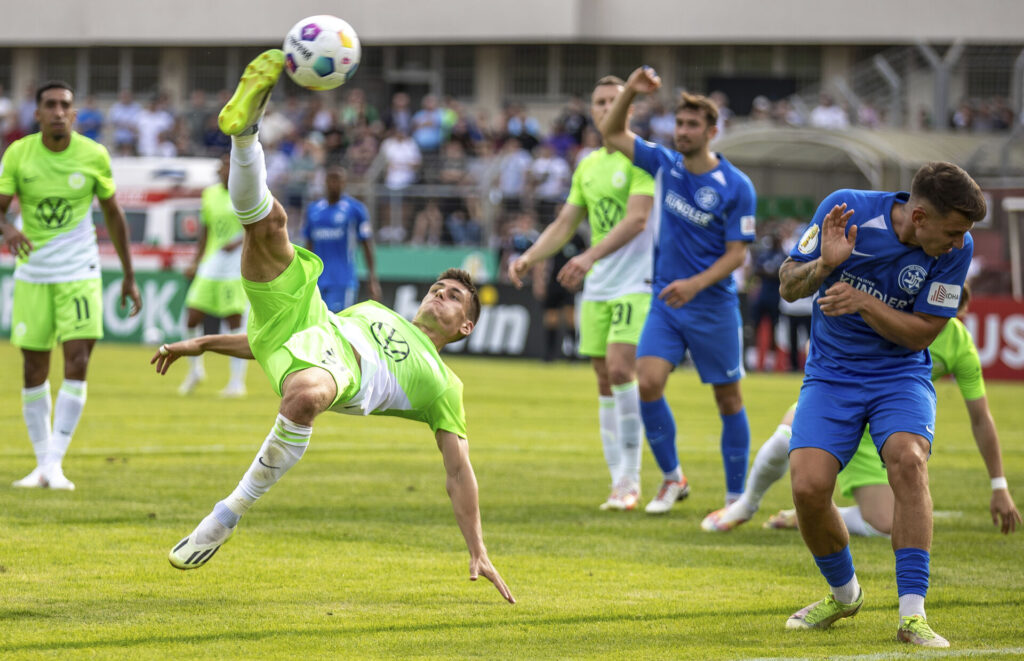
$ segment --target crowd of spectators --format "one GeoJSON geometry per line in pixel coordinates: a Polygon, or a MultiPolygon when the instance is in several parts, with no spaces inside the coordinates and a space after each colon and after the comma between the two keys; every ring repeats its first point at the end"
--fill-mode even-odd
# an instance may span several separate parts
{"type": "MultiPolygon", "coordinates": [[[[346,165],[352,187],[380,182],[375,222],[381,243],[479,245],[489,237],[496,248],[521,212],[530,212],[541,226],[553,219],[569,188],[572,172],[581,159],[600,146],[600,137],[590,121],[585,100],[572,97],[546,128],[523,104],[509,102],[498,113],[485,109],[471,110],[454,98],[425,95],[416,104],[405,91],[395,92],[384,109],[375,107],[360,87],[345,88],[336,104],[328,94],[274,99],[260,129],[267,153],[269,183],[276,196],[289,207],[297,223],[305,203],[322,195],[324,167],[336,164],[346,165]],[[485,232],[485,204],[498,212],[492,232],[485,232]]],[[[140,101],[127,89],[104,112],[90,95],[79,100],[78,131],[107,145],[114,156],[218,156],[230,147],[229,140],[217,129],[216,114],[230,93],[226,90],[214,95],[193,90],[183,108],[175,108],[167,94],[160,93],[140,101]]],[[[865,102],[852,113],[825,93],[814,108],[797,107],[788,99],[755,98],[748,116],[735,118],[723,93],[712,93],[721,108],[720,132],[727,132],[733,123],[761,123],[777,126],[808,126],[839,130],[852,126],[877,127],[886,122],[885,112],[865,102]]],[[[1013,125],[1013,113],[1004,99],[964,101],[951,113],[950,128],[959,131],[999,131],[1013,125]]],[[[667,97],[640,98],[635,107],[632,127],[640,136],[671,147],[674,128],[673,104],[667,97]]],[[[33,89],[15,104],[0,86],[0,137],[4,145],[35,130],[33,89]]]]}

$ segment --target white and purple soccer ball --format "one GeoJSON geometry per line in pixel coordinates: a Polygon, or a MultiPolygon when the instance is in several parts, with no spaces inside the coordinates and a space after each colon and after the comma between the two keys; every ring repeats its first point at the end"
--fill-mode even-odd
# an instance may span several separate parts
{"type": "Polygon", "coordinates": [[[348,81],[356,71],[361,57],[361,48],[359,38],[351,26],[342,19],[328,15],[317,15],[300,20],[286,35],[282,49],[285,55],[285,68],[292,80],[304,88],[318,91],[334,89],[348,81]]]}

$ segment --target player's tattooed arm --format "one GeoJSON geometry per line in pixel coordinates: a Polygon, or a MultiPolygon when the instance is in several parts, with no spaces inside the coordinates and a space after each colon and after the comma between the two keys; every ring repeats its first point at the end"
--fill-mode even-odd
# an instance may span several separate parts
{"type": "Polygon", "coordinates": [[[780,293],[783,298],[790,302],[812,295],[818,290],[825,279],[833,270],[825,266],[820,258],[807,262],[796,261],[791,258],[787,258],[780,268],[780,293]]]}

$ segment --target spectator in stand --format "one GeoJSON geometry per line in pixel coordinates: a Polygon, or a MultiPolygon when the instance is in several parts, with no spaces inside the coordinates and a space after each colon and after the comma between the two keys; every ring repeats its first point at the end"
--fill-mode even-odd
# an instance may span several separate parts
{"type": "Polygon", "coordinates": [[[422,157],[419,147],[409,134],[399,129],[395,129],[391,136],[385,139],[381,145],[380,149],[386,160],[385,186],[392,191],[399,191],[414,183],[418,179],[419,169],[422,162],[422,157]]]}
{"type": "Polygon", "coordinates": [[[327,130],[323,135],[323,144],[325,164],[329,166],[334,165],[342,165],[348,148],[348,141],[344,130],[338,125],[327,130]]]}
{"type": "Polygon", "coordinates": [[[172,115],[163,104],[161,97],[154,96],[138,115],[136,123],[137,129],[137,151],[140,156],[158,156],[160,139],[161,134],[173,128],[174,120],[172,115]]]}
{"type": "Polygon", "coordinates": [[[582,98],[573,94],[559,118],[560,123],[563,128],[565,133],[571,136],[574,143],[578,145],[582,144],[584,132],[587,128],[593,126],[586,110],[586,106],[582,98]]]}
{"type": "Polygon", "coordinates": [[[322,134],[337,124],[337,118],[334,111],[326,106],[321,96],[314,95],[309,102],[305,132],[315,131],[322,134]]]}
{"type": "Polygon", "coordinates": [[[194,89],[190,94],[187,108],[182,112],[180,118],[191,141],[197,146],[202,145],[207,122],[211,112],[208,106],[205,92],[200,89],[194,89]]]}
{"type": "Polygon", "coordinates": [[[534,203],[538,216],[546,221],[554,219],[556,209],[565,199],[568,193],[571,176],[571,172],[568,164],[563,158],[556,154],[550,142],[544,142],[536,148],[536,157],[530,167],[528,174],[528,182],[530,190],[530,196],[534,203]]]}
{"type": "Polygon", "coordinates": [[[710,92],[709,97],[717,106],[719,110],[718,120],[716,125],[718,130],[717,135],[715,139],[720,139],[725,136],[731,124],[734,113],[729,106],[729,98],[724,92],[718,90],[710,92]]]}
{"type": "Polygon", "coordinates": [[[119,93],[118,101],[110,107],[108,116],[113,128],[114,151],[119,155],[135,155],[136,149],[139,116],[142,112],[142,107],[134,99],[131,90],[125,89],[119,93]]]}
{"type": "Polygon", "coordinates": [[[630,128],[635,134],[645,140],[650,140],[652,132],[651,128],[652,112],[652,108],[650,102],[645,97],[636,101],[633,106],[634,110],[630,122],[630,128]]]}
{"type": "Polygon", "coordinates": [[[413,130],[412,121],[411,102],[408,94],[400,91],[395,93],[392,97],[391,104],[387,112],[384,117],[384,125],[386,130],[390,132],[399,131],[410,136],[413,130]]]}
{"type": "Polygon", "coordinates": [[[449,142],[455,142],[460,144],[464,153],[468,156],[475,156],[478,151],[478,144],[483,141],[484,137],[476,123],[468,114],[464,113],[459,115],[451,129],[449,137],[449,142]]]}
{"type": "Polygon", "coordinates": [[[78,110],[75,130],[79,133],[97,142],[102,142],[103,113],[96,107],[95,98],[91,95],[86,95],[78,110]]]}
{"type": "Polygon", "coordinates": [[[760,355],[757,364],[758,369],[770,370],[774,367],[775,341],[775,334],[780,314],[779,269],[788,255],[783,249],[779,235],[774,230],[769,232],[759,240],[758,248],[752,258],[752,270],[759,283],[757,295],[751,307],[750,319],[753,332],[753,340],[760,353],[760,327],[763,320],[768,319],[768,338],[767,355],[760,355]]]}
{"type": "Polygon", "coordinates": [[[551,146],[557,156],[569,162],[575,160],[575,155],[579,148],[579,143],[565,128],[562,118],[556,118],[552,124],[551,131],[546,141],[547,144],[551,146]]]}
{"type": "Polygon", "coordinates": [[[597,129],[592,127],[588,127],[583,134],[583,140],[580,147],[577,151],[573,163],[573,169],[579,166],[580,162],[588,155],[602,146],[602,141],[601,136],[597,129]]]}
{"type": "Polygon", "coordinates": [[[482,227],[478,221],[468,216],[466,210],[461,208],[453,211],[445,220],[445,227],[452,244],[457,246],[470,245],[481,245],[483,233],[482,227]]]}
{"type": "Polygon", "coordinates": [[[231,146],[230,139],[220,131],[217,121],[217,115],[212,113],[207,117],[206,128],[203,135],[202,146],[203,152],[208,156],[213,156],[217,157],[229,151],[231,146]]]}
{"type": "Polygon", "coordinates": [[[283,112],[289,123],[296,131],[301,131],[307,125],[308,115],[308,110],[306,105],[296,96],[289,96],[286,100],[283,112]]]}
{"type": "Polygon", "coordinates": [[[499,165],[498,187],[501,194],[502,204],[506,211],[520,211],[523,207],[523,197],[526,190],[527,174],[532,163],[532,159],[529,153],[518,139],[514,137],[509,137],[502,146],[501,150],[498,155],[499,165]]]}
{"type": "MultiPolygon", "coordinates": [[[[539,236],[536,226],[537,224],[535,215],[529,211],[521,211],[516,213],[504,225],[499,252],[499,265],[498,270],[499,278],[504,282],[508,282],[508,264],[519,257],[534,244],[539,236]]],[[[543,264],[539,263],[531,269],[534,284],[543,276],[543,264]]],[[[538,284],[534,289],[535,295],[541,291],[538,284]]]]}
{"type": "Polygon", "coordinates": [[[282,111],[278,105],[271,101],[268,106],[263,118],[260,123],[259,129],[261,140],[264,144],[273,144],[278,143],[287,136],[293,133],[297,129],[286,113],[282,111]]]}
{"type": "MultiPolygon", "coordinates": [[[[806,343],[810,336],[810,327],[814,295],[790,302],[780,298],[779,308],[782,318],[786,321],[790,370],[792,372],[802,372],[805,358],[805,351],[806,343]]],[[[783,249],[787,255],[791,252],[797,241],[807,228],[807,224],[792,220],[788,220],[783,226],[783,230],[780,234],[783,249]]]]}
{"type": "Polygon", "coordinates": [[[780,99],[774,106],[773,113],[777,124],[793,127],[801,127],[807,124],[806,119],[800,111],[787,99],[780,99]]]}
{"type": "Polygon", "coordinates": [[[675,115],[670,108],[666,106],[660,95],[653,98],[651,102],[651,111],[650,127],[651,133],[650,140],[656,143],[674,149],[675,115]]]}
{"type": "Polygon", "coordinates": [[[444,225],[444,219],[438,202],[434,199],[430,199],[423,208],[418,211],[414,219],[411,237],[411,243],[414,245],[441,246],[444,225]]]}
{"type": "Polygon", "coordinates": [[[773,106],[771,101],[765,96],[759,95],[753,98],[751,112],[748,119],[751,124],[759,125],[774,124],[773,110],[773,106]]]}
{"type": "MultiPolygon", "coordinates": [[[[0,152],[10,142],[6,138],[7,134],[15,124],[16,117],[13,102],[6,96],[4,87],[0,83],[0,152]]],[[[81,109],[78,114],[81,114],[81,109]]]]}
{"type": "Polygon", "coordinates": [[[421,153],[425,155],[437,154],[444,139],[444,130],[443,125],[444,113],[438,106],[437,97],[432,94],[426,94],[421,101],[421,108],[413,115],[412,120],[413,131],[412,136],[421,153]]]}
{"type": "Polygon", "coordinates": [[[379,141],[368,126],[358,126],[353,129],[350,142],[345,154],[345,159],[348,163],[349,179],[355,182],[364,181],[367,173],[378,152],[379,146],[379,141]]]}
{"type": "Polygon", "coordinates": [[[535,118],[527,116],[524,106],[518,103],[511,103],[506,106],[506,114],[505,131],[507,136],[516,138],[524,150],[530,152],[541,140],[541,128],[539,123],[535,118]]]}
{"type": "Polygon", "coordinates": [[[849,119],[845,110],[834,102],[833,98],[828,93],[821,93],[819,96],[819,104],[811,111],[809,122],[812,127],[833,130],[843,130],[849,128],[849,119]]]}
{"type": "Polygon", "coordinates": [[[24,96],[20,102],[17,109],[18,128],[20,132],[19,137],[25,136],[36,132],[39,130],[35,115],[37,106],[36,97],[36,86],[30,83],[25,86],[24,96]]]}
{"type": "Polygon", "coordinates": [[[377,109],[366,101],[365,92],[359,88],[349,90],[344,104],[341,109],[340,122],[346,129],[362,125],[373,127],[380,123],[380,117],[377,109]]]}
{"type": "Polygon", "coordinates": [[[869,101],[864,101],[857,109],[857,124],[862,127],[871,129],[878,128],[881,124],[881,116],[877,108],[869,101]]]}

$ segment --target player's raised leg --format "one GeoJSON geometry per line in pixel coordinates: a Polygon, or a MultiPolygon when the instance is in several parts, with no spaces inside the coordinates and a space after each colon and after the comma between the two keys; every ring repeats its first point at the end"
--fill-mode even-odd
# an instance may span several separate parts
{"type": "Polygon", "coordinates": [[[258,139],[258,128],[272,91],[283,68],[283,52],[273,49],[260,54],[246,66],[235,92],[218,116],[218,123],[222,131],[231,137],[232,143],[228,187],[234,209],[245,230],[242,253],[241,273],[243,278],[251,282],[268,282],[280,275],[291,262],[294,254],[287,232],[287,218],[283,208],[272,196],[266,182],[266,166],[262,147],[258,139]]]}

